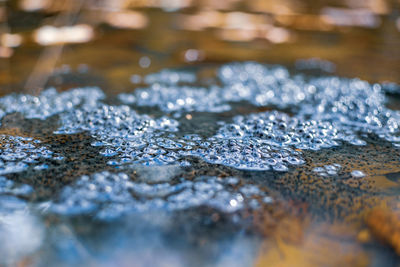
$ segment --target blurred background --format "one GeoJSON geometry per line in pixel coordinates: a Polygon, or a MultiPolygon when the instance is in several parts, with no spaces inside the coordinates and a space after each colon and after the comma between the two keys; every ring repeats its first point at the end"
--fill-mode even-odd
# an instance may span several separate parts
{"type": "Polygon", "coordinates": [[[36,93],[48,86],[55,86],[60,90],[87,85],[97,85],[109,93],[129,91],[134,83],[139,83],[142,75],[168,67],[182,67],[245,60],[256,60],[261,62],[276,63],[303,68],[316,67],[342,76],[359,77],[374,82],[400,82],[400,0],[250,0],[226,0],[222,1],[202,0],[0,0],[0,95],[12,92],[25,92],[36,93]]]}

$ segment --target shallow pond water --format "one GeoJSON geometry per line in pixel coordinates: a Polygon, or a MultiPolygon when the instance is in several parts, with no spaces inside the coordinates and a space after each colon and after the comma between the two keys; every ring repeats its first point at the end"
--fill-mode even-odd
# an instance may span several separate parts
{"type": "Polygon", "coordinates": [[[0,55],[2,59],[0,110],[0,240],[0,265],[45,266],[53,265],[108,266],[398,266],[400,252],[399,203],[400,183],[400,21],[398,3],[394,1],[378,1],[374,4],[350,2],[317,3],[306,1],[270,1],[227,1],[220,4],[204,1],[130,1],[59,5],[49,1],[9,1],[0,7],[8,17],[0,17],[9,32],[3,34],[0,55]]]}

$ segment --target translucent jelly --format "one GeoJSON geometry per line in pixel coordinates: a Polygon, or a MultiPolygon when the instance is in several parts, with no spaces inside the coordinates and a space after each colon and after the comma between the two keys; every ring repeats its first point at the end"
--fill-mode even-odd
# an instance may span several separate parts
{"type": "Polygon", "coordinates": [[[154,184],[150,184],[143,182],[134,182],[125,173],[118,173],[102,172],[87,176],[83,176],[74,184],[65,188],[62,192],[59,199],[51,204],[50,211],[57,213],[66,215],[83,214],[94,214],[97,218],[106,220],[115,218],[129,212],[169,211],[180,210],[204,206],[211,207],[223,212],[234,212],[243,208],[251,202],[258,202],[261,197],[268,197],[257,186],[251,185],[237,186],[238,179],[233,177],[223,179],[221,178],[205,176],[199,177],[193,180],[187,180],[181,179],[180,183],[172,184],[166,182],[154,184]]]}

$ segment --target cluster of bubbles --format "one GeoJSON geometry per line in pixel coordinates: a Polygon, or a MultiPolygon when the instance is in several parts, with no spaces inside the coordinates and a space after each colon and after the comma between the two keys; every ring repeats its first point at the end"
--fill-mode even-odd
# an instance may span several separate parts
{"type": "Polygon", "coordinates": [[[23,171],[29,168],[29,166],[34,166],[35,170],[47,169],[49,165],[45,164],[40,164],[40,161],[49,159],[54,160],[62,160],[63,157],[49,150],[46,146],[42,145],[40,140],[36,140],[32,138],[28,137],[13,136],[5,135],[0,135],[0,175],[19,172],[23,171]]]}
{"type": "Polygon", "coordinates": [[[221,178],[206,176],[198,177],[192,181],[181,178],[179,183],[170,183],[166,182],[153,184],[132,181],[127,174],[121,173],[100,172],[89,176],[83,176],[72,185],[64,188],[60,195],[59,199],[51,204],[49,210],[58,214],[68,215],[83,214],[90,214],[101,220],[108,220],[116,218],[128,213],[137,213],[159,211],[169,211],[182,210],[204,206],[214,208],[222,212],[230,213],[235,212],[247,206],[256,207],[264,203],[269,203],[273,201],[271,197],[267,196],[256,185],[247,185],[241,186],[238,178],[233,177],[221,178]]]}
{"type": "Polygon", "coordinates": [[[50,88],[41,92],[40,95],[36,96],[25,94],[12,94],[0,98],[0,119],[7,114],[15,113],[19,113],[28,119],[39,119],[43,120],[47,118],[65,111],[71,110],[80,105],[93,105],[99,100],[105,97],[103,92],[97,88],[79,88],[65,92],[59,93],[54,88],[50,88]]]}

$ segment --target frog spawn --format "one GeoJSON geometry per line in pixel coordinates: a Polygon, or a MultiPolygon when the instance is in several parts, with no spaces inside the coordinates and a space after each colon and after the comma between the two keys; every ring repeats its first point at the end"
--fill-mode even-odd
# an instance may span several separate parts
{"type": "Polygon", "coordinates": [[[33,191],[32,187],[26,184],[18,184],[13,181],[6,178],[7,177],[0,176],[0,195],[4,194],[16,196],[26,196],[30,195],[33,191]]]}
{"type": "Polygon", "coordinates": [[[35,96],[26,94],[13,94],[0,98],[0,119],[7,114],[15,113],[19,113],[28,119],[39,119],[43,120],[47,118],[65,111],[71,110],[80,105],[84,105],[88,106],[93,105],[106,96],[104,94],[100,89],[92,87],[80,88],[60,93],[58,93],[54,88],[50,88],[41,92],[39,96],[35,96]]]}
{"type": "Polygon", "coordinates": [[[4,135],[0,135],[0,140],[1,144],[0,151],[0,175],[12,173],[21,172],[29,168],[29,166],[34,166],[34,169],[38,170],[41,169],[47,169],[49,165],[43,164],[39,164],[39,161],[44,160],[56,160],[58,161],[63,159],[63,157],[51,151],[45,146],[41,145],[41,141],[28,137],[12,136],[4,135]]]}
{"type": "Polygon", "coordinates": [[[21,258],[35,252],[41,245],[44,238],[43,226],[36,217],[30,211],[30,206],[26,200],[21,199],[21,197],[29,197],[33,192],[33,188],[29,185],[17,183],[0,175],[0,240],[7,240],[7,242],[1,242],[0,247],[0,265],[9,266],[17,265],[21,258]]]}
{"type": "Polygon", "coordinates": [[[191,134],[181,137],[174,134],[178,129],[178,121],[165,117],[158,119],[153,119],[145,115],[140,115],[127,106],[111,106],[99,103],[97,106],[78,109],[61,115],[62,126],[54,133],[61,134],[68,134],[88,131],[96,141],[91,145],[104,147],[100,154],[107,157],[118,157],[109,161],[109,165],[118,165],[130,163],[140,163],[146,165],[162,165],[178,163],[183,166],[191,165],[187,160],[188,157],[197,157],[213,164],[220,164],[246,170],[268,170],[272,168],[277,171],[288,171],[288,164],[296,165],[303,163],[300,153],[288,147],[283,148],[275,143],[269,143],[262,139],[251,136],[245,136],[241,138],[221,134],[206,139],[195,134],[191,134]]]}
{"type": "Polygon", "coordinates": [[[218,132],[217,137],[224,138],[247,138],[261,141],[270,145],[282,148],[294,148],[317,151],[324,148],[328,148],[339,145],[338,141],[345,141],[355,145],[364,145],[365,143],[352,133],[347,131],[342,131],[329,121],[304,120],[297,116],[291,117],[286,114],[281,112],[274,111],[272,112],[264,112],[255,114],[251,114],[247,116],[238,116],[233,118],[233,123],[225,124],[218,132]]]}
{"type": "Polygon", "coordinates": [[[98,103],[104,96],[100,90],[95,88],[73,90],[57,94],[53,89],[45,91],[38,97],[24,95],[3,97],[0,101],[5,106],[23,106],[18,110],[10,109],[5,112],[19,112],[27,118],[46,118],[53,114],[60,114],[62,126],[55,132],[61,134],[70,134],[88,131],[96,141],[91,145],[105,147],[100,154],[111,158],[108,164],[141,163],[147,165],[163,165],[177,162],[185,166],[190,164],[186,157],[198,157],[210,163],[219,164],[247,170],[273,170],[285,171],[292,165],[303,164],[301,153],[295,149],[305,149],[318,150],[340,145],[340,140],[355,145],[364,145],[365,141],[359,138],[359,134],[374,133],[396,145],[399,141],[398,132],[400,114],[384,107],[385,98],[380,85],[371,85],[357,79],[343,79],[335,77],[326,77],[307,79],[303,75],[291,76],[286,68],[279,66],[269,66],[248,62],[223,65],[218,71],[217,76],[222,86],[215,85],[210,88],[198,88],[179,85],[183,83],[191,83],[195,81],[195,74],[169,70],[147,76],[144,80],[152,87],[136,90],[134,94],[120,96],[121,99],[140,105],[158,106],[166,112],[177,111],[200,111],[219,112],[229,109],[228,102],[247,100],[257,106],[274,106],[293,109],[296,115],[291,117],[281,112],[268,112],[235,117],[232,123],[223,123],[217,134],[209,138],[192,135],[188,138],[171,134],[178,130],[178,121],[165,117],[155,119],[145,115],[140,115],[127,106],[112,106],[98,103]]]}
{"type": "Polygon", "coordinates": [[[400,119],[400,112],[391,110],[385,107],[386,99],[381,84],[370,84],[363,80],[334,77],[307,78],[300,75],[290,76],[288,70],[282,67],[274,67],[253,63],[236,64],[223,65],[219,72],[219,77],[225,84],[229,84],[231,88],[242,86],[240,92],[251,97],[245,98],[240,98],[236,100],[246,100],[257,106],[265,106],[274,105],[280,108],[289,108],[295,112],[295,117],[300,121],[307,123],[317,122],[319,124],[328,124],[337,129],[341,139],[354,145],[362,145],[366,142],[357,137],[359,133],[373,133],[397,146],[400,141],[399,131],[400,119]],[[269,88],[264,92],[261,88],[269,88]],[[265,84],[272,80],[271,85],[265,84]]]}
{"type": "Polygon", "coordinates": [[[314,168],[313,171],[314,172],[321,176],[327,177],[328,176],[337,176],[339,171],[340,171],[342,166],[340,164],[336,163],[332,164],[314,168]]]}
{"type": "Polygon", "coordinates": [[[264,193],[256,186],[239,186],[239,179],[233,177],[229,177],[224,179],[215,177],[204,176],[198,177],[192,181],[181,179],[179,183],[175,184],[166,183],[149,184],[144,182],[134,182],[125,173],[118,173],[102,172],[87,176],[83,176],[74,184],[63,189],[58,200],[50,204],[49,211],[65,215],[90,214],[101,220],[110,220],[128,213],[136,213],[160,211],[171,211],[188,209],[203,206],[211,207],[220,211],[229,213],[238,211],[247,205],[252,206],[260,205],[266,198],[270,204],[272,199],[264,193]]]}
{"type": "Polygon", "coordinates": [[[128,141],[132,138],[141,137],[147,134],[151,134],[157,131],[172,132],[177,131],[178,121],[164,117],[155,120],[146,115],[140,115],[127,106],[113,106],[99,103],[94,106],[87,106],[61,115],[61,122],[62,126],[54,133],[59,134],[66,134],[77,133],[87,131],[92,133],[93,137],[104,140],[106,143],[109,138],[123,138],[128,141]]]}
{"type": "Polygon", "coordinates": [[[273,146],[248,139],[238,140],[234,139],[212,138],[204,139],[197,135],[190,135],[179,139],[170,135],[169,138],[161,137],[155,137],[134,141],[134,148],[130,142],[119,142],[118,148],[108,148],[103,151],[103,155],[107,156],[120,155],[120,161],[110,160],[109,165],[119,165],[125,163],[138,163],[146,165],[157,165],[174,164],[178,163],[182,166],[189,166],[190,162],[186,159],[189,157],[195,157],[200,158],[209,163],[214,164],[219,164],[245,170],[270,170],[271,168],[277,171],[288,171],[288,164],[299,164],[303,163],[299,152],[288,149],[283,149],[273,146]],[[139,142],[143,142],[141,148],[136,146],[139,142]]]}
{"type": "Polygon", "coordinates": [[[221,112],[231,109],[229,103],[234,102],[246,101],[256,106],[274,106],[282,109],[289,108],[295,113],[298,120],[307,123],[314,121],[325,124],[329,123],[344,135],[349,143],[356,145],[362,145],[366,143],[356,136],[360,133],[368,134],[373,133],[397,146],[400,142],[400,112],[391,110],[385,107],[385,96],[381,84],[370,84],[362,80],[334,77],[327,77],[309,78],[303,75],[291,75],[287,69],[281,66],[264,65],[252,62],[226,64],[218,69],[216,78],[220,81],[221,85],[213,85],[208,88],[192,86],[182,86],[177,83],[168,83],[161,80],[149,85],[149,87],[136,90],[131,94],[124,94],[120,98],[123,102],[140,106],[156,106],[165,112],[186,112],[190,111],[213,112],[221,112]]]}
{"type": "MultiPolygon", "coordinates": [[[[183,85],[179,85],[179,81],[183,79],[176,78],[177,83],[166,79],[146,79],[150,87],[137,89],[131,94],[123,94],[119,95],[119,99],[126,104],[134,104],[140,106],[156,106],[161,110],[169,113],[181,111],[216,112],[223,112],[231,109],[229,103],[234,102],[247,101],[258,106],[274,105],[282,108],[297,104],[304,100],[306,95],[310,95],[309,88],[303,78],[299,76],[292,79],[289,76],[289,72],[284,67],[276,66],[267,67],[261,64],[249,63],[226,64],[218,70],[217,76],[223,86],[213,85],[208,88],[195,86],[183,85]]],[[[169,70],[170,77],[178,77],[182,76],[181,72],[169,70]]],[[[186,82],[194,83],[196,79],[185,79],[186,82]]],[[[154,77],[163,77],[163,72],[154,75],[154,77]]]]}
{"type": "Polygon", "coordinates": [[[137,89],[134,94],[120,94],[118,97],[121,102],[125,104],[135,104],[138,106],[142,106],[157,107],[161,110],[168,113],[175,112],[189,112],[193,111],[204,112],[215,112],[217,113],[226,111],[231,109],[229,105],[224,100],[220,88],[216,87],[209,88],[189,86],[161,85],[157,83],[151,85],[150,88],[142,89],[137,89]]]}
{"type": "Polygon", "coordinates": [[[298,149],[318,150],[340,145],[340,141],[347,142],[354,145],[364,145],[365,141],[361,140],[356,133],[344,120],[338,120],[333,117],[321,117],[320,120],[304,119],[309,115],[304,112],[291,117],[284,113],[275,111],[233,117],[233,123],[221,123],[221,127],[215,136],[207,138],[201,137],[195,134],[180,137],[174,134],[178,129],[179,124],[176,120],[165,117],[154,119],[146,115],[140,115],[127,106],[111,106],[103,104],[99,104],[95,106],[87,106],[61,115],[62,125],[56,133],[61,133],[65,134],[89,131],[97,141],[92,144],[96,146],[103,146],[102,155],[109,157],[117,156],[117,159],[111,159],[108,163],[113,166],[128,163],[139,163],[147,165],[160,165],[178,163],[184,166],[190,165],[187,157],[197,157],[213,164],[219,164],[245,170],[266,170],[287,171],[290,165],[298,165],[304,162],[298,149]]]}
{"type": "Polygon", "coordinates": [[[148,84],[155,84],[153,83],[165,84],[174,85],[182,83],[192,83],[196,82],[197,78],[196,74],[191,72],[179,71],[178,71],[166,69],[156,73],[154,73],[146,75],[144,79],[144,82],[148,84]]]}

